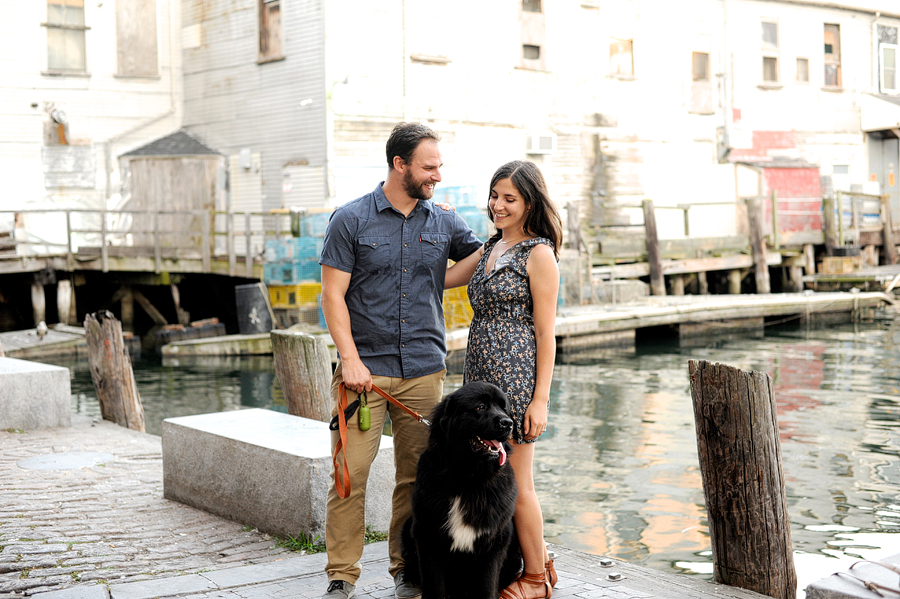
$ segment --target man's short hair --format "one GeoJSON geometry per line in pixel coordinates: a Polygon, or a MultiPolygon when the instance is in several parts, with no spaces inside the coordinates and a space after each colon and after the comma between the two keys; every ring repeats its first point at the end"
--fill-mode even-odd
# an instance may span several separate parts
{"type": "Polygon", "coordinates": [[[430,128],[420,123],[409,123],[401,122],[394,127],[386,145],[387,160],[389,167],[393,170],[393,158],[398,155],[405,163],[409,163],[414,152],[422,140],[429,139],[439,143],[441,137],[430,128]]]}

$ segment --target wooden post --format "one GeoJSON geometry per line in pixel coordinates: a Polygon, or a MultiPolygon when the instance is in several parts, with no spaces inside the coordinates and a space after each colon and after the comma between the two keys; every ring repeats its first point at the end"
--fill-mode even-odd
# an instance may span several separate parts
{"type": "Polygon", "coordinates": [[[837,245],[835,211],[835,198],[825,197],[823,201],[824,233],[826,250],[826,256],[832,256],[834,249],[837,245]]]}
{"type": "Polygon", "coordinates": [[[679,274],[674,276],[671,278],[672,286],[672,295],[679,296],[683,296],[685,293],[685,279],[684,275],[679,274]]]}
{"type": "MultiPolygon", "coordinates": [[[[697,275],[698,281],[698,291],[699,295],[708,295],[709,293],[707,275],[707,271],[698,271],[697,275]]],[[[697,258],[703,258],[704,254],[702,250],[697,250],[697,258]]]]}
{"type": "Polygon", "coordinates": [[[815,247],[811,244],[805,244],[803,247],[804,263],[805,263],[804,267],[807,274],[816,274],[815,253],[815,247]]]}
{"type": "Polygon", "coordinates": [[[658,237],[654,210],[652,200],[647,199],[642,201],[646,236],[646,243],[648,254],[648,260],[650,272],[650,287],[651,295],[666,296],[664,276],[662,270],[658,237]]]}
{"type": "Polygon", "coordinates": [[[837,238],[838,246],[843,247],[845,242],[844,235],[843,201],[843,197],[842,192],[838,191],[836,194],[837,220],[837,238]]]}
{"type": "Polygon", "coordinates": [[[122,326],[124,330],[132,332],[134,331],[134,295],[131,287],[121,287],[122,292],[120,302],[120,312],[122,319],[122,326]]]}
{"type": "Polygon", "coordinates": [[[289,414],[327,422],[332,419],[330,386],[332,378],[331,359],[325,340],[321,337],[297,331],[283,330],[272,330],[270,334],[273,352],[275,371],[285,397],[289,414]]]}
{"type": "Polygon", "coordinates": [[[780,248],[780,244],[778,222],[778,206],[777,191],[773,190],[771,193],[772,226],[772,245],[773,249],[777,250],[780,248]]]}
{"type": "Polygon", "coordinates": [[[74,323],[74,318],[72,317],[73,309],[73,304],[72,300],[74,294],[72,281],[67,279],[60,279],[57,284],[57,297],[58,319],[60,323],[68,325],[74,323]]]}
{"type": "Polygon", "coordinates": [[[889,195],[881,195],[881,215],[883,227],[883,248],[885,259],[885,263],[891,265],[897,263],[897,250],[893,238],[892,215],[889,195]]]}
{"type": "Polygon", "coordinates": [[[145,432],[144,413],[134,378],[130,356],[124,343],[121,324],[109,311],[102,310],[93,314],[87,314],[84,324],[90,369],[93,383],[100,405],[102,418],[133,430],[145,432]]]}
{"type": "Polygon", "coordinates": [[[42,321],[46,321],[46,302],[43,282],[36,280],[31,283],[31,295],[33,314],[34,324],[36,327],[38,323],[42,321]]]}
{"type": "Polygon", "coordinates": [[[729,294],[741,294],[741,285],[744,274],[742,270],[738,269],[733,269],[728,272],[728,282],[729,294]]]}
{"type": "Polygon", "coordinates": [[[696,427],[699,458],[706,504],[716,582],[747,589],[778,599],[796,599],[797,580],[794,564],[772,379],[764,372],[747,372],[725,365],[690,359],[688,363],[696,427]]]}
{"type": "Polygon", "coordinates": [[[751,198],[747,200],[750,240],[754,264],[756,290],[758,294],[770,294],[770,281],[766,256],[765,236],[763,232],[763,205],[760,198],[751,198]]]}

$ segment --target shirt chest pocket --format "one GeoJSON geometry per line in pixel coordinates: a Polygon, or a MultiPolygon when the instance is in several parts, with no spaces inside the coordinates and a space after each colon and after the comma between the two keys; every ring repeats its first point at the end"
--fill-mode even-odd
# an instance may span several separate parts
{"type": "Polygon", "coordinates": [[[390,267],[392,263],[391,244],[391,238],[386,236],[360,236],[358,239],[358,258],[360,263],[366,271],[372,272],[386,269],[390,267]]]}
{"type": "Polygon", "coordinates": [[[420,246],[423,263],[430,265],[436,264],[442,261],[446,262],[448,255],[448,250],[450,237],[447,233],[421,232],[419,246],[420,246]]]}

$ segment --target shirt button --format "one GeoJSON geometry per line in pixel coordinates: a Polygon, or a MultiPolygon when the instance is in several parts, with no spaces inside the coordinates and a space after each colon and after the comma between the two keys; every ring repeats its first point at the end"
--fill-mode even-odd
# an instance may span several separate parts
{"type": "Polygon", "coordinates": [[[404,272],[407,272],[407,269],[404,268],[404,272]]]}
{"type": "Polygon", "coordinates": [[[401,344],[401,347],[404,348],[405,348],[405,344],[401,344]]]}
{"type": "Polygon", "coordinates": [[[374,248],[376,245],[376,243],[373,242],[372,245],[374,248]]]}
{"type": "Polygon", "coordinates": [[[405,242],[404,247],[408,247],[408,243],[407,245],[405,242]]]}
{"type": "Polygon", "coordinates": [[[405,319],[402,319],[401,322],[404,323],[405,323],[405,319]]]}
{"type": "Polygon", "coordinates": [[[404,292],[403,297],[405,298],[407,296],[404,292]]]}

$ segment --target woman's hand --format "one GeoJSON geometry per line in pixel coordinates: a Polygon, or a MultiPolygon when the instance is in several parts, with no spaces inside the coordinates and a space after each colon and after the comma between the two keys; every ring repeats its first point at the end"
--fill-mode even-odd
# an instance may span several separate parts
{"type": "Polygon", "coordinates": [[[525,439],[530,441],[536,439],[545,432],[548,422],[548,399],[542,399],[534,398],[526,410],[523,426],[523,431],[525,435],[525,439]]]}

